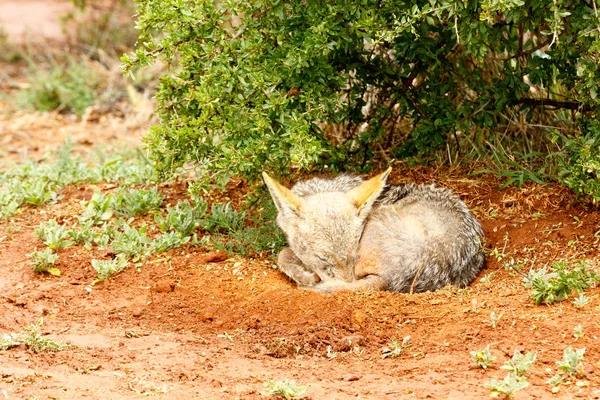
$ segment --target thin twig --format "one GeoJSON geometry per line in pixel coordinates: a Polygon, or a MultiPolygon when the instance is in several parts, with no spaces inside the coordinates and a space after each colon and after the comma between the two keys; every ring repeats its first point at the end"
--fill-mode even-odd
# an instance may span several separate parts
{"type": "Polygon", "coordinates": [[[415,276],[411,285],[410,291],[409,294],[413,294],[414,292],[414,287],[416,283],[417,279],[419,276],[424,266],[424,262],[419,268],[415,276]]]}

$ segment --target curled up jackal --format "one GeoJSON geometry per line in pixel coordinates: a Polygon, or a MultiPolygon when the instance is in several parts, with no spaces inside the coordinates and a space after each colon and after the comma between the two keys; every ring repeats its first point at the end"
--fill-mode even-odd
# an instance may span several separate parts
{"type": "Polygon", "coordinates": [[[288,189],[263,172],[263,177],[278,210],[277,223],[286,235],[289,247],[285,247],[278,256],[278,268],[302,288],[328,293],[344,290],[386,290],[400,292],[417,292],[432,291],[448,285],[463,287],[472,282],[485,264],[482,227],[463,202],[451,190],[430,185],[385,185],[390,169],[366,181],[356,176],[342,175],[332,179],[315,178],[300,182],[288,189]]]}

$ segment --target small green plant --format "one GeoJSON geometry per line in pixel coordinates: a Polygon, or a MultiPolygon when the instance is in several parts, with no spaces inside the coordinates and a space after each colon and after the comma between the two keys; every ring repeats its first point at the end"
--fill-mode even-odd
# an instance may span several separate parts
{"type": "Polygon", "coordinates": [[[116,258],[109,260],[102,260],[92,259],[91,261],[92,267],[96,270],[98,275],[97,279],[92,282],[92,285],[101,282],[114,275],[124,270],[129,264],[126,258],[123,254],[119,254],[116,258]]]}
{"type": "Polygon", "coordinates": [[[117,215],[133,217],[134,216],[140,216],[159,209],[163,201],[163,197],[158,193],[156,189],[145,190],[144,188],[139,190],[120,190],[112,199],[112,207],[117,215]]]}
{"type": "Polygon", "coordinates": [[[499,368],[507,370],[510,372],[519,375],[525,375],[529,370],[535,361],[537,357],[537,352],[529,352],[524,355],[518,351],[515,351],[513,356],[510,360],[506,361],[504,365],[499,368]]]}
{"type": "Polygon", "coordinates": [[[589,297],[582,293],[577,297],[572,300],[572,305],[581,310],[588,304],[589,304],[589,297]]]}
{"type": "Polygon", "coordinates": [[[44,351],[60,351],[70,346],[62,342],[56,342],[49,338],[44,336],[39,332],[43,323],[43,319],[40,319],[37,324],[32,324],[21,331],[17,333],[3,334],[3,336],[0,340],[0,350],[5,350],[22,345],[24,345],[36,353],[44,351]]]}
{"type": "Polygon", "coordinates": [[[490,314],[490,320],[486,322],[494,329],[496,328],[499,321],[503,315],[501,312],[498,316],[493,310],[490,314]]]}
{"type": "Polygon", "coordinates": [[[22,203],[22,198],[14,192],[9,190],[8,186],[4,186],[0,188],[0,219],[6,218],[15,214],[22,203]]]}
{"type": "Polygon", "coordinates": [[[299,386],[292,380],[277,381],[273,381],[269,380],[264,383],[265,390],[262,393],[263,396],[268,397],[281,397],[287,400],[298,398],[304,395],[306,391],[306,387],[299,386]]]}
{"type": "Polygon", "coordinates": [[[584,335],[583,329],[580,323],[573,329],[573,335],[576,340],[577,340],[583,337],[584,335]]]}
{"type": "Polygon", "coordinates": [[[21,196],[24,203],[36,206],[39,206],[55,198],[57,194],[51,189],[51,185],[47,182],[41,179],[35,179],[35,180],[23,182],[21,186],[21,196]]]}
{"type": "Polygon", "coordinates": [[[532,296],[536,304],[550,304],[565,300],[574,292],[581,293],[585,289],[595,284],[599,281],[599,277],[594,271],[589,269],[587,262],[581,260],[570,267],[566,262],[557,262],[553,263],[550,270],[544,267],[538,270],[531,270],[525,280],[525,286],[532,289],[532,296]]]}
{"type": "Polygon", "coordinates": [[[411,338],[409,335],[403,338],[402,342],[400,342],[396,339],[392,339],[385,348],[382,349],[382,358],[398,358],[402,353],[405,349],[411,346],[410,342],[411,338]]]}
{"type": "Polygon", "coordinates": [[[29,254],[29,256],[32,260],[31,265],[35,273],[41,273],[46,272],[52,275],[57,276],[61,274],[60,270],[53,266],[58,259],[58,254],[53,253],[52,249],[47,248],[42,251],[35,251],[29,254]]]}
{"type": "Polygon", "coordinates": [[[198,221],[207,210],[208,205],[199,197],[192,206],[188,200],[181,201],[174,207],[167,207],[167,213],[166,217],[159,215],[155,215],[155,220],[163,232],[173,230],[184,236],[191,236],[199,225],[198,221]]]}
{"type": "Polygon", "coordinates": [[[152,241],[152,247],[151,252],[165,252],[171,249],[178,248],[184,244],[190,241],[191,237],[189,236],[182,237],[178,232],[166,232],[152,241]]]}
{"type": "Polygon", "coordinates": [[[585,348],[578,349],[574,349],[571,347],[564,349],[563,360],[557,362],[559,371],[564,374],[568,376],[576,375],[577,376],[584,376],[584,366],[583,361],[586,350],[585,348]]]}
{"type": "Polygon", "coordinates": [[[94,240],[98,234],[93,228],[93,221],[87,221],[82,223],[79,229],[75,226],[67,230],[67,234],[72,241],[76,244],[82,244],[87,250],[91,250],[94,240]]]}
{"type": "Polygon", "coordinates": [[[195,180],[190,182],[188,186],[188,193],[192,199],[198,198],[212,191],[223,192],[226,190],[226,186],[230,179],[230,173],[225,171],[220,171],[217,173],[213,174],[209,177],[205,179],[201,179],[195,180]]]}
{"type": "Polygon", "coordinates": [[[116,236],[118,231],[117,225],[121,226],[126,223],[118,222],[122,220],[118,220],[115,224],[109,222],[103,223],[99,231],[94,235],[93,242],[97,245],[102,249],[108,248],[111,240],[116,236]]]}
{"type": "MultiPolygon", "coordinates": [[[[491,272],[487,274],[480,279],[480,282],[487,286],[489,286],[491,283],[492,279],[495,274],[495,272],[491,272]]],[[[493,249],[496,250],[497,252],[497,249],[493,249]]]]}
{"type": "Polygon", "coordinates": [[[481,368],[486,369],[496,360],[496,357],[491,354],[489,350],[490,345],[487,345],[483,350],[475,351],[470,352],[473,360],[477,366],[481,368]]]}
{"type": "Polygon", "coordinates": [[[558,373],[548,380],[548,383],[555,387],[557,387],[566,379],[572,376],[580,377],[585,376],[583,359],[586,350],[585,348],[579,349],[574,349],[571,347],[564,349],[563,360],[557,361],[558,369],[558,373]]]}
{"type": "Polygon", "coordinates": [[[34,234],[42,240],[50,249],[54,250],[68,247],[73,245],[73,241],[69,240],[69,232],[63,225],[59,225],[54,218],[43,223],[37,228],[34,230],[34,234]]]}
{"type": "Polygon", "coordinates": [[[521,390],[529,386],[529,384],[524,376],[520,376],[514,372],[507,375],[504,379],[500,381],[496,380],[492,380],[484,384],[485,387],[490,389],[490,397],[500,397],[507,399],[512,399],[517,391],[521,390]]]}
{"type": "Polygon", "coordinates": [[[246,214],[245,212],[239,212],[233,209],[232,208],[230,203],[224,204],[213,204],[211,208],[211,213],[202,218],[199,222],[201,227],[207,231],[213,233],[218,231],[226,233],[238,231],[244,227],[244,221],[246,214]]]}
{"type": "Polygon", "coordinates": [[[107,196],[96,190],[95,190],[90,200],[85,205],[85,210],[79,218],[80,223],[92,222],[94,224],[99,224],[109,220],[113,216],[112,201],[112,195],[107,196]]]}
{"type": "Polygon", "coordinates": [[[133,261],[137,261],[144,256],[148,254],[152,240],[146,236],[147,225],[144,225],[138,230],[132,227],[128,224],[122,225],[122,231],[117,231],[111,244],[112,249],[116,252],[124,254],[127,258],[132,258],[133,261]]]}

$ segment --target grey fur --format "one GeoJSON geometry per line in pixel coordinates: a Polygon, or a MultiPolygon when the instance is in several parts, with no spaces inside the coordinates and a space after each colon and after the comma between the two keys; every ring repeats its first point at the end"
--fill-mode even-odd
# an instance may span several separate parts
{"type": "Polygon", "coordinates": [[[315,178],[297,183],[291,191],[300,198],[301,206],[297,209],[284,201],[272,185],[267,184],[279,210],[277,222],[288,238],[289,248],[285,248],[279,255],[278,264],[281,270],[302,288],[323,292],[370,289],[403,292],[419,292],[435,290],[448,285],[463,287],[472,282],[485,264],[482,227],[463,202],[451,190],[430,185],[389,185],[377,190],[365,203],[357,209],[349,199],[348,192],[362,184],[364,179],[348,174],[331,179],[315,178]]]}

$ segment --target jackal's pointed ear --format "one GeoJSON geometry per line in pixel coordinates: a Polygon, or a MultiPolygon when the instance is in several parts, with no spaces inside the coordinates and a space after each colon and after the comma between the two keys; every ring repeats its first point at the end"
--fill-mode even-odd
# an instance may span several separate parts
{"type": "Polygon", "coordinates": [[[290,212],[294,214],[298,215],[302,207],[304,200],[289,189],[279,183],[272,178],[265,172],[262,173],[264,181],[267,186],[278,211],[285,215],[289,215],[290,212]]]}
{"type": "Polygon", "coordinates": [[[357,209],[357,215],[365,214],[370,211],[371,207],[381,193],[386,184],[386,180],[392,169],[391,167],[384,172],[362,183],[355,188],[347,192],[346,195],[357,209]]]}

